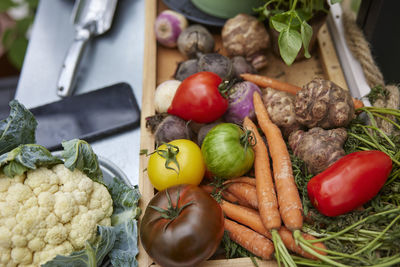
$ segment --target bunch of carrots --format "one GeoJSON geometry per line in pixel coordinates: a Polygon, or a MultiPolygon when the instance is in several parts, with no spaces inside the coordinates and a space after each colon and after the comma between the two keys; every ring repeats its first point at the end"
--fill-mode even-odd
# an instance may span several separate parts
{"type": "MultiPolygon", "coordinates": [[[[314,243],[311,248],[299,245],[300,240],[310,240],[316,238],[301,231],[303,224],[303,216],[302,205],[297,187],[294,180],[290,156],[280,130],[270,119],[260,95],[256,92],[253,96],[253,101],[258,124],[267,139],[268,147],[264,142],[255,124],[248,117],[244,119],[243,127],[253,132],[256,141],[254,145],[255,156],[254,167],[255,178],[242,177],[226,181],[224,185],[224,189],[221,193],[223,199],[220,203],[226,217],[225,222],[225,228],[228,232],[231,239],[255,255],[265,259],[271,259],[274,255],[280,266],[281,262],[286,266],[292,266],[296,265],[287,250],[288,249],[306,258],[318,259],[320,255],[326,255],[324,243],[314,243]],[[272,170],[270,164],[270,158],[272,162],[272,170]]],[[[206,184],[203,188],[210,193],[217,189],[206,184]]]]}

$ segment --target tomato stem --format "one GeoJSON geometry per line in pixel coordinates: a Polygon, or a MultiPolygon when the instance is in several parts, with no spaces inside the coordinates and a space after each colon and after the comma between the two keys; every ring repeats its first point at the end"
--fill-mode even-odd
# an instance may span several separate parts
{"type": "Polygon", "coordinates": [[[176,157],[178,157],[177,156],[179,152],[179,147],[168,143],[165,143],[167,149],[161,149],[157,148],[156,150],[157,154],[164,158],[166,160],[165,164],[165,168],[168,169],[175,171],[179,176],[180,167],[176,157]],[[169,166],[171,162],[175,164],[177,167],[177,169],[174,168],[169,166]]]}
{"type": "Polygon", "coordinates": [[[226,80],[225,80],[219,84],[218,89],[220,93],[224,98],[228,98],[228,93],[229,91],[236,82],[237,79],[233,78],[234,79],[226,80]]]}
{"type": "Polygon", "coordinates": [[[166,195],[168,202],[168,207],[164,209],[156,206],[150,205],[149,207],[153,208],[154,209],[160,213],[160,217],[158,218],[163,218],[169,220],[169,221],[164,227],[163,231],[167,230],[166,229],[173,220],[178,217],[183,210],[184,209],[190,205],[194,204],[193,200],[189,202],[182,206],[178,208],[178,205],[180,197],[180,191],[178,188],[176,203],[176,205],[174,206],[171,199],[167,188],[166,190],[166,195]]]}

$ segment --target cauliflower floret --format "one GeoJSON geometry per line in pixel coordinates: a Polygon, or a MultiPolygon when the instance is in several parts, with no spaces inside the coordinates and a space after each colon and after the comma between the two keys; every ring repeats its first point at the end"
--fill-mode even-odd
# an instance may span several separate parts
{"type": "Polygon", "coordinates": [[[19,235],[13,235],[11,240],[13,245],[13,247],[26,247],[27,243],[27,238],[25,236],[19,235]]]}
{"type": "Polygon", "coordinates": [[[3,226],[0,226],[0,248],[10,248],[11,244],[11,240],[12,234],[9,229],[3,226]]]}
{"type": "Polygon", "coordinates": [[[55,226],[48,230],[46,235],[44,239],[45,242],[52,245],[57,245],[65,241],[68,235],[67,230],[60,222],[59,224],[55,226]]]}
{"type": "Polygon", "coordinates": [[[28,244],[28,248],[32,251],[39,251],[43,249],[45,245],[45,242],[40,238],[36,237],[31,240],[30,240],[28,244]]]}
{"type": "Polygon", "coordinates": [[[11,217],[15,217],[19,210],[19,206],[20,206],[17,201],[9,201],[7,202],[0,202],[0,217],[5,217],[3,218],[11,217]]]}
{"type": "Polygon", "coordinates": [[[7,192],[7,191],[11,184],[11,178],[9,178],[2,174],[0,174],[0,192],[7,192]]]}
{"type": "Polygon", "coordinates": [[[71,193],[65,193],[58,191],[55,195],[55,199],[54,212],[62,223],[66,223],[70,221],[74,215],[78,213],[79,209],[74,198],[73,198],[71,193]]]}
{"type": "Polygon", "coordinates": [[[11,231],[17,223],[16,218],[14,217],[7,217],[9,218],[5,218],[1,220],[0,221],[0,225],[6,227],[11,231]]]}
{"type": "Polygon", "coordinates": [[[11,255],[11,249],[7,249],[3,248],[0,245],[0,266],[5,266],[9,261],[10,263],[11,255]]]}
{"type": "Polygon", "coordinates": [[[41,192],[48,191],[51,193],[54,193],[58,191],[58,189],[59,179],[57,175],[54,175],[53,171],[44,167],[42,167],[35,170],[28,171],[27,176],[25,180],[25,184],[29,186],[31,188],[35,195],[39,195],[41,192]]]}
{"type": "Polygon", "coordinates": [[[21,183],[14,183],[16,184],[12,184],[8,189],[8,193],[6,197],[6,201],[9,202],[17,201],[18,202],[24,202],[32,196],[33,196],[32,190],[27,186],[21,183]]]}
{"type": "Polygon", "coordinates": [[[55,198],[54,194],[51,193],[47,191],[43,192],[41,192],[38,196],[38,202],[39,206],[46,208],[50,211],[52,211],[55,203],[55,198]]]}
{"type": "Polygon", "coordinates": [[[21,248],[22,247],[16,247],[11,250],[11,256],[12,260],[16,263],[23,264],[30,264],[32,261],[32,253],[29,249],[25,247],[21,248]]]}
{"type": "Polygon", "coordinates": [[[59,222],[58,217],[53,213],[51,213],[47,216],[46,221],[47,225],[49,228],[54,226],[59,222]]]}
{"type": "Polygon", "coordinates": [[[79,214],[75,216],[71,222],[71,230],[69,234],[69,238],[68,239],[74,247],[76,249],[80,249],[84,247],[85,243],[87,240],[91,240],[95,235],[97,230],[96,226],[97,222],[90,213],[87,213],[83,214],[79,214]]]}
{"type": "Polygon", "coordinates": [[[83,192],[85,192],[89,194],[93,191],[93,187],[96,183],[91,180],[90,178],[86,177],[85,177],[79,182],[78,187],[78,189],[83,192]]]}
{"type": "Polygon", "coordinates": [[[92,193],[89,205],[89,209],[92,210],[99,209],[102,213],[102,217],[108,216],[108,217],[112,215],[113,209],[112,203],[112,199],[107,189],[104,185],[97,183],[94,184],[94,189],[92,193]]]}
{"type": "Polygon", "coordinates": [[[81,191],[76,190],[72,192],[72,194],[75,200],[78,205],[86,205],[88,201],[88,194],[85,192],[83,192],[81,191]]]}

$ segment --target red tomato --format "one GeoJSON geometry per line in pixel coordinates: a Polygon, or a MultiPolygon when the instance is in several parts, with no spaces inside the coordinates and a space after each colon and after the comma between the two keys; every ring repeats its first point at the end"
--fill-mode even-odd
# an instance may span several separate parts
{"type": "Polygon", "coordinates": [[[210,72],[199,72],[188,77],[182,81],[175,94],[171,104],[168,110],[168,113],[178,116],[186,120],[192,120],[199,123],[208,123],[214,121],[222,116],[228,108],[228,99],[223,97],[219,91],[218,86],[221,84],[222,80],[217,74],[210,72]]]}
{"type": "Polygon", "coordinates": [[[307,187],[308,195],[313,205],[323,214],[327,216],[337,216],[351,211],[370,200],[377,194],[384,184],[392,169],[392,161],[388,155],[380,151],[361,151],[349,154],[341,158],[324,171],[314,177],[308,182],[307,187]]]}
{"type": "Polygon", "coordinates": [[[222,239],[224,231],[224,218],[222,210],[219,204],[207,193],[199,187],[194,185],[178,185],[166,189],[157,193],[149,203],[140,224],[140,237],[142,244],[148,255],[160,265],[167,267],[173,267],[196,266],[201,262],[206,260],[214,254],[222,239]],[[170,211],[165,213],[165,209],[170,211]]]}

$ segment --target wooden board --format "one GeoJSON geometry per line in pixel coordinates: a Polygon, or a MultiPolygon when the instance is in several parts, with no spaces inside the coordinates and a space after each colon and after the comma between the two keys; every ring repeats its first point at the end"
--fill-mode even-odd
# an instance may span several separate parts
{"type": "MultiPolygon", "coordinates": [[[[144,58],[143,73],[143,84],[141,120],[141,137],[140,146],[141,150],[154,151],[154,138],[150,131],[145,128],[146,121],[145,118],[155,114],[154,105],[154,93],[157,85],[164,81],[172,79],[178,63],[185,58],[175,49],[167,48],[157,45],[154,30],[154,22],[158,13],[166,8],[160,0],[146,0],[146,6],[145,17],[146,21],[144,58]]],[[[271,52],[267,53],[269,64],[261,73],[299,86],[302,86],[315,77],[320,77],[331,80],[343,88],[348,88],[332,41],[326,25],[323,25],[318,34],[317,47],[316,51],[312,54],[312,58],[296,62],[289,67],[278,57],[271,52]]],[[[151,184],[145,171],[147,167],[148,157],[142,155],[140,158],[139,189],[142,195],[140,206],[144,212],[147,205],[154,195],[154,189],[151,184]]],[[[231,267],[254,266],[249,258],[239,258],[241,259],[219,260],[210,260],[205,262],[200,266],[204,267],[221,266],[231,267]]],[[[140,267],[157,266],[144,250],[139,241],[139,251],[138,259],[140,267]]],[[[258,261],[259,267],[267,267],[278,266],[274,261],[258,261]]],[[[215,35],[216,41],[216,50],[225,55],[219,35],[215,35]]]]}

